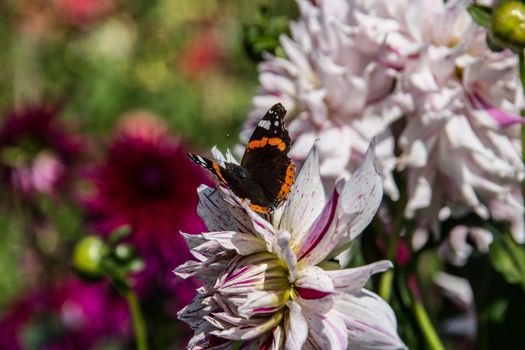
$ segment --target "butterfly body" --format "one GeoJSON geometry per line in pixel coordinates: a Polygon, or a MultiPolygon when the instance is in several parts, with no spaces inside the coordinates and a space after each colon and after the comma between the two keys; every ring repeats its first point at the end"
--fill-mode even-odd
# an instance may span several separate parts
{"type": "Polygon", "coordinates": [[[284,118],[286,111],[281,104],[275,104],[266,114],[257,125],[248,143],[240,164],[229,162],[217,162],[195,154],[188,154],[189,158],[195,163],[207,169],[215,175],[221,183],[227,186],[242,200],[249,200],[251,209],[261,213],[268,213],[280,205],[286,198],[291,189],[295,176],[295,165],[288,155],[291,145],[291,141],[284,124],[284,118]]]}

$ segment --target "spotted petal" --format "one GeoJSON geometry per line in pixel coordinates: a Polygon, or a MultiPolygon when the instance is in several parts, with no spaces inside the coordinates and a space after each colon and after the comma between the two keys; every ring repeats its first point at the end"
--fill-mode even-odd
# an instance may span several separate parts
{"type": "Polygon", "coordinates": [[[388,304],[377,295],[364,289],[357,294],[353,294],[341,293],[335,298],[334,309],[341,316],[342,321],[346,326],[350,348],[383,349],[407,349],[397,334],[397,324],[394,313],[388,304]]]}
{"type": "Polygon", "coordinates": [[[370,145],[363,162],[343,188],[339,202],[339,205],[348,216],[348,230],[344,229],[341,233],[340,239],[337,248],[346,244],[355,238],[369,225],[378,209],[382,199],[383,193],[383,186],[382,179],[375,162],[374,150],[375,148],[375,139],[370,145]]]}
{"type": "Polygon", "coordinates": [[[292,234],[293,247],[300,245],[303,238],[309,228],[323,209],[325,198],[324,191],[319,172],[319,160],[317,148],[314,144],[301,170],[289,195],[287,203],[281,218],[280,229],[286,230],[292,234]]]}
{"type": "Polygon", "coordinates": [[[387,260],[383,260],[374,263],[359,267],[340,270],[325,271],[325,274],[330,277],[336,290],[342,292],[355,293],[362,289],[373,274],[385,271],[393,267],[392,263],[387,260]]]}
{"type": "Polygon", "coordinates": [[[309,328],[309,337],[310,341],[318,346],[315,347],[319,349],[346,350],[348,347],[348,338],[343,317],[337,312],[337,311],[333,310],[326,314],[319,314],[313,311],[305,311],[305,315],[309,328]]]}
{"type": "Polygon", "coordinates": [[[294,302],[290,302],[288,308],[289,306],[289,313],[285,319],[286,339],[285,349],[288,350],[301,349],[307,338],[308,332],[308,325],[302,311],[301,307],[298,303],[294,302]]]}

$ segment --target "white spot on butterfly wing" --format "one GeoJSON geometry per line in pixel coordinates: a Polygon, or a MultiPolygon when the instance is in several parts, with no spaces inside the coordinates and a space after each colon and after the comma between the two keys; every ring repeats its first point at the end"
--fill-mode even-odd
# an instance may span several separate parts
{"type": "Polygon", "coordinates": [[[258,124],[258,127],[261,127],[267,130],[269,130],[271,127],[271,121],[269,120],[263,120],[265,119],[261,120],[258,124]]]}

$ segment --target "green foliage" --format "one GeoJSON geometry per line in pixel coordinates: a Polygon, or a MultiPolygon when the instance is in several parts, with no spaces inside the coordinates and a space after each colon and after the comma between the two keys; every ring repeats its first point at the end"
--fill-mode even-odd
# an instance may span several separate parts
{"type": "Polygon", "coordinates": [[[508,283],[513,284],[525,284],[525,250],[523,246],[515,242],[509,234],[502,235],[497,233],[494,233],[495,239],[491,245],[489,254],[491,263],[495,270],[502,274],[508,283]]]}
{"type": "Polygon", "coordinates": [[[468,11],[474,21],[479,25],[486,28],[489,27],[491,18],[492,11],[492,7],[484,6],[479,4],[473,3],[475,4],[470,4],[467,8],[468,11]]]}

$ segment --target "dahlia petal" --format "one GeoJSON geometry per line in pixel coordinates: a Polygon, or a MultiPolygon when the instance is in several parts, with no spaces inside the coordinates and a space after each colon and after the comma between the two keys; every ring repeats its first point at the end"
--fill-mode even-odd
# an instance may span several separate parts
{"type": "Polygon", "coordinates": [[[295,289],[294,289],[302,306],[315,311],[320,314],[324,314],[330,311],[333,306],[333,299],[334,287],[331,279],[326,275],[324,270],[316,266],[309,266],[299,270],[297,279],[294,283],[295,289]]]}
{"type": "Polygon", "coordinates": [[[180,310],[177,314],[178,319],[186,323],[193,329],[198,329],[204,321],[203,316],[210,314],[213,308],[211,306],[203,304],[203,300],[208,296],[197,295],[192,302],[192,303],[180,310]]]}
{"type": "Polygon", "coordinates": [[[331,279],[324,270],[316,266],[308,266],[299,270],[297,274],[297,278],[294,282],[295,288],[299,295],[304,299],[319,299],[331,294],[334,292],[334,285],[331,279]]]}
{"type": "Polygon", "coordinates": [[[276,234],[275,229],[271,224],[249,208],[248,204],[244,203],[241,203],[242,207],[249,218],[250,218],[252,226],[252,233],[257,234],[264,242],[268,251],[273,252],[273,248],[272,245],[276,234]]]}
{"type": "Polygon", "coordinates": [[[369,148],[362,163],[345,185],[340,197],[339,203],[343,209],[344,213],[350,215],[349,225],[350,229],[341,233],[340,241],[337,246],[339,247],[349,242],[358,236],[371,221],[378,209],[382,199],[383,193],[383,188],[382,179],[377,167],[374,154],[375,146],[375,139],[370,144],[369,148]]]}
{"type": "Polygon", "coordinates": [[[289,290],[281,290],[279,291],[263,291],[253,292],[249,294],[247,299],[245,303],[238,309],[239,315],[245,318],[250,319],[253,315],[262,314],[268,314],[273,313],[277,311],[284,306],[289,295],[289,290]]]}
{"type": "Polygon", "coordinates": [[[230,250],[235,250],[238,254],[243,255],[247,255],[258,252],[265,251],[266,249],[265,245],[263,240],[256,236],[250,233],[246,233],[231,231],[222,231],[218,232],[210,232],[204,233],[201,235],[207,239],[217,242],[222,248],[230,250]]]}
{"type": "Polygon", "coordinates": [[[321,180],[319,170],[319,161],[317,148],[314,144],[297,178],[289,196],[287,203],[281,218],[281,223],[279,228],[292,233],[293,246],[300,245],[301,242],[308,229],[317,217],[323,208],[325,199],[323,186],[321,180]]]}
{"type": "Polygon", "coordinates": [[[310,228],[308,233],[304,238],[298,253],[297,255],[301,265],[315,265],[320,262],[331,253],[333,249],[339,240],[338,236],[334,235],[335,229],[340,221],[337,215],[339,194],[336,188],[333,192],[329,199],[326,203],[322,211],[310,228]]]}
{"type": "Polygon", "coordinates": [[[285,350],[290,350],[301,349],[306,340],[308,333],[308,325],[304,316],[302,312],[301,306],[295,302],[290,302],[288,306],[289,308],[289,313],[285,320],[285,327],[286,337],[285,350]]]}
{"type": "Polygon", "coordinates": [[[341,270],[337,270],[325,271],[325,274],[330,277],[336,290],[342,292],[353,293],[357,292],[363,288],[373,274],[380,272],[383,272],[393,267],[392,263],[386,259],[381,261],[375,262],[367,265],[354,268],[350,268],[341,270]]]}
{"type": "Polygon", "coordinates": [[[205,223],[207,228],[211,231],[227,231],[250,232],[247,219],[245,215],[232,215],[227,202],[226,204],[218,190],[213,189],[205,185],[201,185],[198,189],[199,202],[197,210],[198,213],[205,223]]]}
{"type": "Polygon", "coordinates": [[[319,314],[313,311],[307,310],[309,311],[304,310],[304,315],[309,327],[309,337],[318,349],[346,350],[348,347],[348,341],[347,332],[344,321],[340,314],[337,311],[333,310],[325,314],[319,314]]]}
{"type": "Polygon", "coordinates": [[[297,265],[297,258],[290,246],[291,234],[287,231],[279,231],[276,235],[276,242],[277,248],[273,249],[275,250],[277,256],[282,260],[286,262],[287,267],[289,271],[290,279],[294,281],[296,277],[297,265]]]}
{"type": "Polygon", "coordinates": [[[334,312],[338,313],[346,327],[348,336],[349,348],[378,349],[407,349],[397,334],[397,323],[393,311],[389,305],[377,295],[367,290],[363,289],[357,294],[339,294],[335,297],[334,308],[334,312]]]}
{"type": "Polygon", "coordinates": [[[244,324],[237,326],[232,327],[222,330],[216,330],[211,332],[211,334],[224,338],[234,340],[245,340],[252,339],[258,337],[271,330],[272,328],[280,323],[282,318],[282,313],[276,313],[271,317],[260,320],[256,319],[252,320],[250,325],[244,324]]]}
{"type": "Polygon", "coordinates": [[[194,336],[190,339],[187,348],[189,350],[222,350],[231,349],[233,342],[229,340],[224,339],[220,339],[210,334],[210,331],[215,329],[210,323],[204,322],[195,332],[194,336]]]}
{"type": "Polygon", "coordinates": [[[466,96],[470,103],[475,110],[480,110],[488,114],[496,123],[500,127],[504,128],[514,124],[525,124],[525,118],[518,115],[507,112],[490,104],[480,96],[477,94],[470,94],[466,96]]]}

